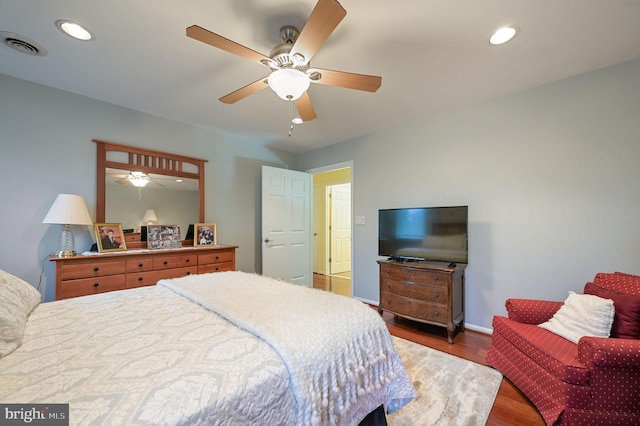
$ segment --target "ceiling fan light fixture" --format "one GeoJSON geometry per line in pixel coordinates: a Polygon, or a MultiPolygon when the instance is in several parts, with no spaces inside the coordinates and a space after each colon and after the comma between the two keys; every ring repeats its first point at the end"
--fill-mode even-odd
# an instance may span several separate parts
{"type": "Polygon", "coordinates": [[[303,124],[304,122],[301,117],[296,117],[292,119],[292,123],[298,125],[303,124]]]}
{"type": "Polygon", "coordinates": [[[141,172],[132,172],[129,178],[129,180],[132,184],[133,185],[140,188],[145,186],[149,183],[150,179],[145,173],[141,172]]]}
{"type": "Polygon", "coordinates": [[[310,81],[306,74],[296,69],[286,68],[277,70],[271,73],[268,78],[268,85],[281,99],[289,101],[297,100],[310,87],[310,81]]]}

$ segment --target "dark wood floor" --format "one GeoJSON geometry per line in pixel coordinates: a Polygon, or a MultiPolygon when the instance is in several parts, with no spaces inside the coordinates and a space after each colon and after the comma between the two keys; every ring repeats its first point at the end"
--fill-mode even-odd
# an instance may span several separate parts
{"type": "MultiPolygon", "coordinates": [[[[446,329],[407,320],[384,312],[383,318],[387,324],[389,330],[392,335],[481,364],[486,365],[486,356],[492,336],[486,334],[467,329],[462,333],[457,334],[452,345],[448,344],[446,329]]],[[[492,410],[486,424],[491,426],[506,425],[545,425],[544,421],[533,405],[507,380],[503,379],[492,410]]]]}

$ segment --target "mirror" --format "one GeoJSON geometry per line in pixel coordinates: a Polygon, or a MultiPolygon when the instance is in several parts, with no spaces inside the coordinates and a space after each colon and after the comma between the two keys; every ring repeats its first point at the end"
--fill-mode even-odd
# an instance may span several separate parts
{"type": "Polygon", "coordinates": [[[97,180],[96,223],[121,223],[124,229],[132,229],[138,233],[141,225],[147,225],[141,221],[147,210],[152,209],[157,215],[157,224],[180,225],[181,234],[184,239],[189,224],[204,222],[204,168],[205,160],[102,141],[94,140],[97,145],[97,180]],[[136,172],[143,173],[144,186],[134,186],[136,172]]]}

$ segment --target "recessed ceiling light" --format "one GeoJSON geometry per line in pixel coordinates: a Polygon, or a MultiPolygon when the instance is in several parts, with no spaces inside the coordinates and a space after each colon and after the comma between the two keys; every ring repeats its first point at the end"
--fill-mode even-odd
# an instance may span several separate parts
{"type": "Polygon", "coordinates": [[[500,28],[491,36],[489,40],[490,44],[495,45],[500,45],[505,43],[513,39],[519,32],[519,28],[515,26],[510,26],[508,27],[504,27],[500,28]]]}
{"type": "Polygon", "coordinates": [[[94,38],[92,33],[88,30],[82,26],[76,23],[70,21],[64,20],[56,20],[56,26],[62,31],[68,35],[79,40],[85,40],[83,41],[91,40],[94,38]]]}

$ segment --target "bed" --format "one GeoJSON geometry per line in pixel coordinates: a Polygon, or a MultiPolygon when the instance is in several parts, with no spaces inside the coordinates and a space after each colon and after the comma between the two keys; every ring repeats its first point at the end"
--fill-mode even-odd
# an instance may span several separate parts
{"type": "Polygon", "coordinates": [[[157,285],[39,304],[40,296],[32,286],[0,270],[0,403],[69,403],[71,424],[117,424],[308,425],[357,425],[369,413],[383,404],[388,413],[399,409],[415,397],[415,391],[383,322],[373,309],[356,300],[241,272],[222,272],[161,281],[157,285]]]}

